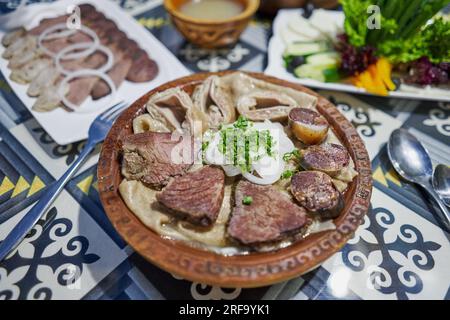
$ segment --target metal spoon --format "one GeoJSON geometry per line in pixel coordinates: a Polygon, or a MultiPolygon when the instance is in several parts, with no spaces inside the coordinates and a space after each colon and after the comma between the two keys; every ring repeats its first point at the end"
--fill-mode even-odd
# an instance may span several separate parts
{"type": "Polygon", "coordinates": [[[444,164],[440,164],[436,166],[434,171],[432,181],[434,189],[440,197],[446,206],[450,207],[450,168],[444,164]]]}
{"type": "Polygon", "coordinates": [[[431,183],[431,179],[433,172],[432,162],[426,150],[417,138],[404,129],[395,129],[392,133],[389,139],[387,147],[388,155],[391,162],[398,174],[408,181],[419,185],[436,201],[443,213],[446,221],[446,226],[450,229],[450,215],[448,210],[432,187],[431,183]]]}

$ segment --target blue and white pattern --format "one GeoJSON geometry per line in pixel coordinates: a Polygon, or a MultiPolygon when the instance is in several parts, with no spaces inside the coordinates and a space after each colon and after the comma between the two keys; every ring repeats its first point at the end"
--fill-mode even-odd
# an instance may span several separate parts
{"type": "MultiPolygon", "coordinates": [[[[419,137],[430,152],[434,163],[445,162],[450,158],[450,109],[448,104],[359,96],[321,90],[320,93],[335,103],[343,114],[353,123],[364,140],[372,160],[374,187],[371,210],[364,223],[344,248],[316,269],[298,278],[266,287],[249,289],[213,287],[180,279],[152,265],[127,246],[114,229],[105,214],[98,197],[96,170],[99,149],[84,165],[52,207],[15,251],[0,266],[0,299],[265,299],[315,299],[450,299],[450,235],[443,231],[434,214],[435,208],[417,188],[406,183],[397,176],[387,158],[385,144],[391,132],[403,126],[419,137]]],[[[68,168],[82,147],[83,142],[62,146],[57,145],[30,115],[0,75],[0,241],[26,212],[42,191],[68,168]]],[[[193,72],[232,69],[259,71],[265,68],[267,43],[271,25],[266,21],[254,20],[234,47],[224,50],[203,50],[189,45],[171,25],[160,0],[151,1],[135,0],[113,0],[118,3],[167,46],[193,72]]],[[[11,8],[0,5],[0,12],[11,11],[17,1],[11,0],[11,8]]]]}

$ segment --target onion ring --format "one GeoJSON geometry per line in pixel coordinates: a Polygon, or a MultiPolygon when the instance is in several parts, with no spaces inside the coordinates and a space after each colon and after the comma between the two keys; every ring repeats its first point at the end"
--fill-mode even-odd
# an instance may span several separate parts
{"type": "MultiPolygon", "coordinates": [[[[90,47],[92,43],[86,42],[82,43],[77,43],[68,46],[58,52],[54,58],[54,61],[57,69],[61,74],[68,75],[74,71],[64,69],[60,62],[62,60],[67,60],[71,59],[71,54],[66,54],[74,50],[81,49],[87,49],[81,52],[86,52],[90,47]]],[[[98,45],[92,53],[96,51],[102,51],[107,56],[107,60],[105,64],[103,64],[100,68],[94,69],[81,69],[84,70],[95,70],[100,72],[105,73],[111,69],[114,63],[114,57],[110,49],[102,45],[98,45]]]]}
{"type": "Polygon", "coordinates": [[[109,106],[109,102],[113,101],[117,90],[116,86],[110,77],[104,73],[100,72],[97,70],[86,69],[82,69],[71,73],[66,76],[61,82],[58,88],[58,94],[61,100],[64,104],[66,106],[73,111],[79,113],[85,113],[98,112],[99,110],[91,107],[87,108],[86,107],[82,108],[79,106],[72,103],[66,98],[64,90],[65,86],[69,83],[70,80],[77,78],[88,76],[94,76],[98,77],[102,79],[107,83],[111,90],[110,97],[110,101],[107,103],[102,102],[102,104],[106,106],[105,108],[109,106]]]}
{"type": "Polygon", "coordinates": [[[96,48],[100,43],[98,36],[93,30],[87,27],[83,26],[79,29],[75,30],[68,30],[66,24],[61,23],[52,26],[48,28],[41,33],[38,38],[38,45],[41,50],[46,54],[51,57],[55,57],[56,53],[51,51],[42,44],[43,40],[48,40],[61,38],[69,36],[77,32],[77,31],[81,31],[86,34],[93,39],[92,46],[83,51],[79,52],[73,53],[66,58],[69,59],[75,59],[82,58],[88,56],[94,52],[96,48]],[[57,34],[51,34],[58,30],[65,30],[57,34]]]}

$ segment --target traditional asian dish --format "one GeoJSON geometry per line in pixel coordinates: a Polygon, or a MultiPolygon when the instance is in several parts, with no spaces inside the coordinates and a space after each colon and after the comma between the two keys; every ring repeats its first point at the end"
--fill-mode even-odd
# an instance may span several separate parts
{"type": "Polygon", "coordinates": [[[147,226],[164,237],[184,241],[190,245],[223,254],[242,254],[254,251],[269,251],[284,247],[315,232],[334,228],[333,219],[339,216],[344,206],[344,195],[349,184],[357,174],[351,157],[326,120],[316,109],[318,98],[310,94],[257,79],[243,73],[236,72],[221,76],[212,75],[193,88],[175,87],[153,94],[146,105],[146,112],[133,119],[133,133],[120,140],[121,171],[123,179],[119,187],[120,194],[129,209],[147,226]]]}
{"type": "Polygon", "coordinates": [[[22,28],[10,32],[3,37],[2,43],[5,48],[2,57],[9,60],[8,67],[11,71],[10,79],[18,83],[28,85],[27,95],[37,98],[33,106],[33,110],[43,112],[50,111],[61,106],[74,111],[78,110],[81,104],[90,96],[95,100],[114,94],[118,87],[126,80],[132,82],[146,82],[155,78],[158,73],[158,66],[139,45],[118,28],[115,22],[106,17],[93,6],[89,4],[80,4],[81,25],[71,27],[71,15],[66,15],[44,19],[35,27],[29,30],[22,28]]]}

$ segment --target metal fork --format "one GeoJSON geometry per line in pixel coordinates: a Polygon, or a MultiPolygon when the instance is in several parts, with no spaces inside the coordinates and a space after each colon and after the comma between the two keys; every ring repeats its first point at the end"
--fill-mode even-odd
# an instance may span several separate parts
{"type": "Polygon", "coordinates": [[[15,248],[38,221],[41,217],[48,209],[53,202],[63,189],[66,184],[73,176],[84,162],[88,156],[96,146],[96,145],[104,140],[109,130],[116,119],[127,105],[125,102],[119,102],[99,115],[90,126],[89,130],[88,139],[83,149],[77,159],[63,175],[59,180],[50,185],[44,194],[34,206],[20,221],[0,244],[0,262],[15,248]]]}

